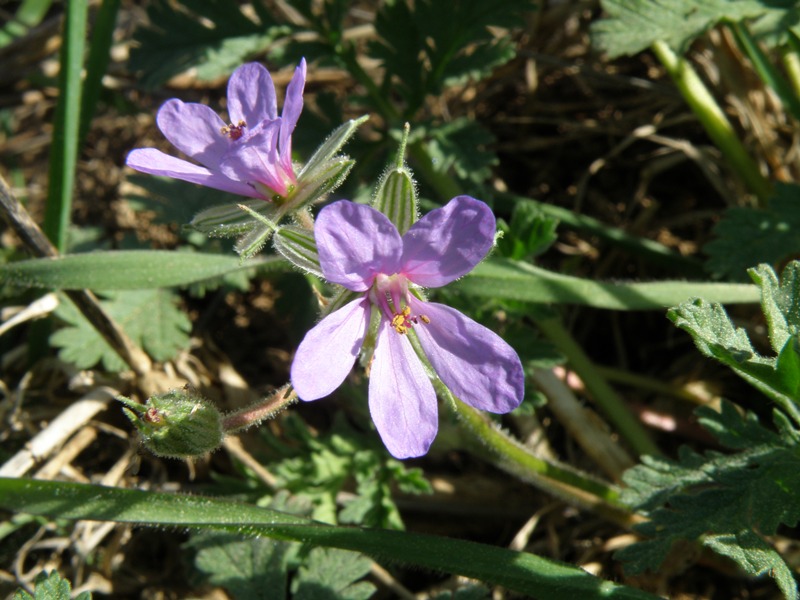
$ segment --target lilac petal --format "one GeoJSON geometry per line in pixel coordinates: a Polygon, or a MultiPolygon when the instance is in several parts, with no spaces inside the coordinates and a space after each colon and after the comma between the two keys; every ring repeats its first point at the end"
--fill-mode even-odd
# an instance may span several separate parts
{"type": "Polygon", "coordinates": [[[185,103],[177,99],[171,99],[162,105],[157,115],[157,125],[165,137],[180,151],[209,168],[215,168],[218,164],[222,155],[226,152],[230,144],[229,139],[219,130],[226,125],[219,116],[209,107],[201,104],[193,103],[185,103]]]}
{"type": "Polygon", "coordinates": [[[292,171],[291,158],[291,137],[303,108],[303,95],[306,76],[306,60],[302,58],[287,88],[281,115],[280,137],[279,144],[282,167],[288,171],[292,171]]]}
{"type": "Polygon", "coordinates": [[[452,308],[441,304],[424,302],[412,299],[411,306],[413,314],[424,314],[431,321],[426,324],[421,321],[414,329],[427,356],[439,377],[458,398],[473,407],[495,413],[506,413],[516,408],[524,398],[524,374],[520,359],[514,349],[493,332],[452,308]]]}
{"type": "Polygon", "coordinates": [[[273,120],[277,118],[277,106],[276,95],[273,81],[267,69],[259,63],[247,63],[236,69],[229,80],[227,89],[228,111],[232,124],[237,125],[239,121],[244,120],[248,128],[255,128],[262,120],[273,120]]]}
{"type": "Polygon", "coordinates": [[[265,185],[279,194],[284,196],[288,193],[287,185],[289,181],[277,161],[277,153],[276,148],[278,129],[280,124],[278,120],[270,122],[262,122],[257,130],[237,144],[231,146],[229,152],[222,157],[219,167],[222,174],[230,178],[253,183],[258,182],[265,185]]]}
{"type": "Polygon", "coordinates": [[[329,315],[308,332],[300,344],[294,358],[291,368],[291,382],[301,400],[312,401],[327,396],[340,386],[352,368],[362,346],[369,322],[369,302],[365,297],[350,303],[329,315]]]}
{"type": "Polygon", "coordinates": [[[144,148],[130,151],[125,164],[138,171],[154,175],[165,176],[190,182],[242,196],[264,199],[253,187],[243,182],[233,180],[221,174],[212,172],[205,168],[166,154],[154,148],[144,148]]]}
{"type": "Polygon", "coordinates": [[[326,207],[320,212],[315,227],[315,235],[322,271],[326,279],[356,292],[367,291],[377,273],[393,274],[398,271],[402,245],[400,236],[396,228],[386,216],[371,207],[346,200],[340,200],[326,207]]]}
{"type": "Polygon", "coordinates": [[[369,387],[369,404],[371,416],[386,447],[393,456],[400,459],[421,456],[427,452],[437,432],[438,426],[438,407],[434,389],[408,339],[393,330],[386,319],[382,319],[370,374],[369,387]]]}
{"type": "Polygon", "coordinates": [[[442,208],[431,211],[414,224],[403,237],[402,272],[413,282],[424,287],[439,287],[451,282],[472,270],[486,255],[492,246],[496,227],[495,219],[487,204],[468,196],[457,196],[442,208]]]}

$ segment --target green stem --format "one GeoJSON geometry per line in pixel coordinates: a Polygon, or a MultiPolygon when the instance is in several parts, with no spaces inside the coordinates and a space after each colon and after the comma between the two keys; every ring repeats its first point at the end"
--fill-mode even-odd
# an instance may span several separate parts
{"type": "Polygon", "coordinates": [[[772,64],[769,58],[763,51],[751,34],[745,24],[729,20],[726,24],[733,33],[738,44],[748,56],[763,83],[771,88],[776,92],[784,106],[792,114],[795,119],[800,119],[800,100],[793,89],[772,64]]]}
{"type": "Polygon", "coordinates": [[[456,398],[440,383],[436,388],[440,395],[449,400],[448,404],[477,441],[470,451],[489,456],[489,460],[516,477],[533,484],[537,487],[576,506],[590,510],[610,520],[628,526],[632,525],[633,517],[629,510],[620,500],[620,491],[616,486],[592,477],[576,469],[537,457],[533,453],[500,429],[478,410],[467,405],[456,398]]]}
{"type": "Polygon", "coordinates": [[[793,91],[796,97],[800,97],[800,39],[789,30],[788,33],[788,44],[783,50],[782,58],[783,64],[793,91]]]}
{"type": "Polygon", "coordinates": [[[562,324],[559,317],[546,317],[538,318],[534,316],[536,323],[540,329],[566,357],[569,364],[581,378],[599,406],[629,444],[639,455],[661,455],[660,451],[650,438],[644,427],[635,419],[622,400],[606,381],[597,368],[562,324]]]}
{"type": "Polygon", "coordinates": [[[772,185],[761,173],[757,165],[750,156],[724,113],[698,75],[685,59],[675,54],[671,48],[663,41],[655,41],[651,48],[662,63],[687,102],[711,138],[724,155],[733,171],[737,172],[751,191],[756,195],[761,205],[766,205],[772,192],[772,185]]]}
{"type": "Polygon", "coordinates": [[[110,50],[113,43],[113,34],[120,4],[120,0],[103,0],[95,17],[86,68],[86,77],[84,82],[81,102],[80,125],[80,134],[79,138],[81,145],[90,128],[102,88],[102,81],[107,69],[110,58],[110,50]]]}
{"type": "MultiPolygon", "coordinates": [[[[475,439],[476,443],[469,449],[476,453],[487,455],[489,460],[508,472],[574,505],[590,510],[624,526],[630,526],[635,518],[627,507],[620,500],[620,492],[617,487],[573,468],[540,458],[500,429],[478,410],[464,403],[453,395],[442,381],[435,377],[431,379],[438,396],[444,399],[475,439]]],[[[414,350],[429,372],[435,372],[412,329],[407,334],[414,350]]]]}
{"type": "Polygon", "coordinates": [[[72,199],[78,151],[81,101],[81,75],[86,33],[88,0],[70,0],[66,6],[66,14],[64,26],[65,34],[61,53],[59,83],[59,97],[55,115],[50,163],[48,195],[43,229],[60,253],[65,253],[67,243],[67,232],[70,222],[72,199]]]}

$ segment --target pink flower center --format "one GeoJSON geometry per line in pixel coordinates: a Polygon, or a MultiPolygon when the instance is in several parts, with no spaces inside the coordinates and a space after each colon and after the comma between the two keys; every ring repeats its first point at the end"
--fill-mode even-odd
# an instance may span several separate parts
{"type": "Polygon", "coordinates": [[[228,136],[231,140],[235,141],[239,139],[243,136],[246,125],[245,120],[240,120],[237,125],[231,124],[220,128],[220,134],[228,136]]]}
{"type": "Polygon", "coordinates": [[[420,320],[424,325],[430,323],[430,318],[423,314],[413,316],[409,303],[410,295],[408,289],[408,281],[406,277],[400,274],[391,275],[379,274],[375,279],[370,294],[370,301],[381,309],[395,331],[399,334],[404,334],[415,325],[419,325],[420,320]]]}

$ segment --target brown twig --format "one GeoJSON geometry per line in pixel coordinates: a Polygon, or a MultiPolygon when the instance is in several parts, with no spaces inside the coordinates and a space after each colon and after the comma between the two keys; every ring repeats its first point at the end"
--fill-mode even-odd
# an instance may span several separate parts
{"type": "MultiPolygon", "coordinates": [[[[119,325],[115,323],[102,307],[94,294],[88,290],[64,290],[64,292],[106,341],[132,370],[141,378],[151,370],[151,362],[146,353],[133,342],[119,325]]],[[[38,257],[56,258],[59,253],[12,192],[4,178],[0,174],[0,212],[29,252],[38,257]]]]}

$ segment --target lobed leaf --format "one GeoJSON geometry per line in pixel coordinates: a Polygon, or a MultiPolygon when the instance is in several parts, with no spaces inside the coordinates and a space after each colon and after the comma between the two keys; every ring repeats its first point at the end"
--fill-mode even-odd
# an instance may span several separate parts
{"type": "Polygon", "coordinates": [[[608,16],[592,25],[591,31],[593,42],[609,54],[610,58],[638,53],[657,41],[663,41],[679,53],[683,53],[694,39],[722,20],[738,21],[787,11],[771,8],[775,5],[765,0],[706,0],[699,2],[692,0],[602,0],[602,7],[608,16]]]}
{"type": "MultiPolygon", "coordinates": [[[[149,26],[138,28],[134,35],[135,44],[130,57],[130,67],[139,73],[139,83],[147,88],[155,88],[191,67],[197,67],[197,77],[208,80],[225,76],[250,57],[266,48],[281,35],[286,34],[286,29],[277,25],[274,21],[258,22],[250,18],[237,6],[223,0],[180,0],[176,2],[158,0],[148,5],[149,26]]],[[[262,20],[269,15],[261,11],[262,20]]]]}
{"type": "Polygon", "coordinates": [[[728,209],[714,228],[715,239],[705,245],[704,250],[709,256],[707,267],[714,275],[739,280],[745,280],[747,269],[761,263],[778,264],[781,260],[800,253],[800,185],[778,183],[774,194],[766,208],[754,208],[736,207],[728,209]]]}
{"type": "MultiPolygon", "coordinates": [[[[145,349],[150,356],[161,361],[173,358],[178,351],[188,345],[191,322],[186,314],[176,306],[178,296],[167,290],[156,289],[118,292],[109,295],[109,299],[100,303],[112,319],[119,324],[134,342],[145,349]]],[[[50,341],[53,346],[60,348],[59,357],[81,368],[90,368],[101,362],[107,370],[117,372],[128,368],[116,352],[68,299],[63,298],[55,314],[68,324],[51,335],[50,341]]]]}
{"type": "Polygon", "coordinates": [[[774,534],[781,523],[793,528],[800,518],[800,507],[795,500],[800,491],[800,448],[797,432],[784,429],[778,434],[762,427],[753,414],[740,415],[731,403],[724,402],[721,414],[706,408],[699,410],[703,424],[713,432],[723,444],[743,450],[736,454],[728,455],[712,452],[702,455],[683,448],[678,462],[659,458],[645,457],[642,464],[627,471],[623,478],[629,487],[623,491],[622,500],[650,517],[650,521],[636,527],[637,531],[651,538],[616,552],[615,557],[627,563],[626,570],[634,573],[658,569],[676,543],[682,540],[699,540],[710,548],[735,560],[747,573],[755,576],[770,573],[788,599],[797,599],[797,588],[790,570],[781,557],[761,536],[774,534]]]}

